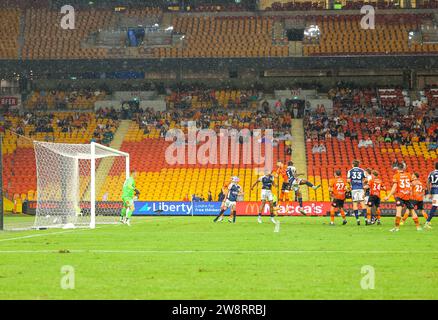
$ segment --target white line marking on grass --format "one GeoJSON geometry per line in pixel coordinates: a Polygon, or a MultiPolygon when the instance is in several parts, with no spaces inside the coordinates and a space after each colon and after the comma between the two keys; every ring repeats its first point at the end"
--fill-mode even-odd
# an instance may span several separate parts
{"type": "Polygon", "coordinates": [[[55,235],[59,234],[70,233],[76,231],[80,231],[93,230],[91,229],[74,229],[72,230],[67,230],[55,232],[43,233],[33,234],[17,237],[1,239],[0,238],[0,242],[4,242],[8,241],[19,240],[30,238],[45,236],[55,235]]]}
{"type": "MultiPolygon", "coordinates": [[[[438,251],[358,251],[336,250],[92,250],[94,249],[86,250],[77,250],[73,249],[68,251],[68,253],[86,253],[109,254],[182,254],[205,253],[210,253],[241,254],[245,253],[266,254],[273,254],[277,253],[284,254],[302,254],[325,253],[358,254],[438,254],[438,251]]],[[[59,250],[0,250],[0,254],[14,254],[29,253],[34,254],[59,253],[59,250]]]]}

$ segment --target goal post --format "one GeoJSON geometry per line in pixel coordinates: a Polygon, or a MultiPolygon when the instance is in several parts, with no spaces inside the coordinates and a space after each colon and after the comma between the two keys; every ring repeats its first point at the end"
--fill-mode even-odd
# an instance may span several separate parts
{"type": "Polygon", "coordinates": [[[83,144],[69,144],[34,141],[36,163],[37,183],[36,212],[34,228],[68,227],[84,227],[95,228],[96,224],[109,223],[115,223],[120,212],[121,191],[123,183],[130,176],[129,161],[129,154],[97,143],[83,144]]]}

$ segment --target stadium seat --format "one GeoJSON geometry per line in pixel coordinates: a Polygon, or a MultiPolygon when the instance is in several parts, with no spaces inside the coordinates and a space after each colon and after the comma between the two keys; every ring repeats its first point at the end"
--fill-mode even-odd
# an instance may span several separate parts
{"type": "Polygon", "coordinates": [[[2,26],[0,29],[0,59],[18,59],[19,55],[19,42],[18,44],[20,30],[19,26],[20,20],[21,10],[17,8],[0,8],[0,19],[2,26]]]}
{"type": "MultiPolygon", "coordinates": [[[[310,200],[325,201],[330,201],[328,189],[328,182],[333,176],[334,170],[340,169],[345,177],[347,171],[351,168],[351,164],[354,159],[360,160],[362,168],[370,168],[378,170],[380,177],[383,181],[385,186],[390,189],[394,172],[392,168],[392,164],[396,158],[399,161],[405,161],[410,172],[418,172],[423,182],[425,181],[429,172],[432,171],[434,162],[428,160],[437,158],[437,152],[428,150],[425,142],[415,142],[410,146],[401,146],[395,143],[379,143],[372,137],[374,147],[370,148],[358,148],[358,140],[353,140],[346,138],[345,141],[340,141],[336,138],[326,139],[324,143],[327,150],[325,154],[312,154],[312,148],[313,144],[310,140],[306,142],[306,150],[308,165],[308,174],[309,180],[313,183],[322,183],[322,188],[315,193],[310,193],[310,200]]],[[[358,132],[358,139],[363,139],[363,135],[359,123],[348,119],[348,130],[358,132]]],[[[375,125],[373,118],[368,117],[369,125],[375,125]]]]}

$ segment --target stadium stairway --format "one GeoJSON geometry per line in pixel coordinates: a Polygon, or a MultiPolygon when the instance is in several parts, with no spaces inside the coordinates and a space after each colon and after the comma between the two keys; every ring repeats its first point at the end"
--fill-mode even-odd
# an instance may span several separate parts
{"type": "Polygon", "coordinates": [[[163,13],[161,23],[162,27],[166,28],[166,27],[174,25],[172,23],[173,18],[173,14],[171,13],[165,13],[167,12],[163,13]]]}
{"type": "MultiPolygon", "coordinates": [[[[97,200],[102,200],[101,198],[104,193],[103,189],[115,161],[116,157],[111,157],[107,158],[103,158],[99,164],[96,171],[96,196],[97,200]]],[[[110,147],[117,150],[120,150],[125,136],[128,132],[130,126],[131,120],[122,120],[119,125],[115,133],[114,132],[114,137],[109,146],[110,147]]],[[[84,199],[89,199],[90,188],[87,188],[84,199]]]]}
{"type": "Polygon", "coordinates": [[[302,41],[289,41],[288,43],[289,52],[289,56],[294,56],[296,57],[303,56],[303,46],[302,41]]]}
{"type": "Polygon", "coordinates": [[[21,14],[20,16],[19,23],[19,29],[20,31],[18,39],[18,59],[22,60],[22,55],[25,39],[24,41],[25,27],[25,20],[24,15],[21,14]]]}
{"type": "Polygon", "coordinates": [[[274,22],[273,27],[273,38],[274,42],[278,40],[282,41],[285,36],[284,34],[285,30],[284,27],[284,23],[282,20],[278,20],[274,22]]]}
{"type": "Polygon", "coordinates": [[[120,150],[121,147],[126,134],[127,134],[131,123],[131,120],[122,120],[120,123],[118,128],[114,135],[114,137],[110,145],[111,148],[115,149],[120,150]]]}
{"type": "MultiPolygon", "coordinates": [[[[304,130],[303,119],[292,119],[292,134],[293,140],[292,151],[293,149],[292,156],[292,161],[293,161],[298,173],[302,173],[304,175],[300,178],[307,178],[307,171],[306,150],[304,130]]],[[[304,202],[309,200],[308,187],[302,187],[301,190],[303,197],[304,202]]]]}

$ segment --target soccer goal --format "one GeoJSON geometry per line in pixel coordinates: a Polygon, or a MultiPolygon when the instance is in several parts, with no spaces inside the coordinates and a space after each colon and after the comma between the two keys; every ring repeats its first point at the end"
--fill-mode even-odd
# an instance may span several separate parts
{"type": "Polygon", "coordinates": [[[120,204],[121,192],[123,183],[129,175],[129,154],[93,142],[89,144],[75,144],[53,143],[34,141],[37,179],[36,215],[34,225],[35,229],[48,228],[63,228],[84,227],[95,228],[96,224],[104,224],[115,223],[120,212],[120,204]]]}

